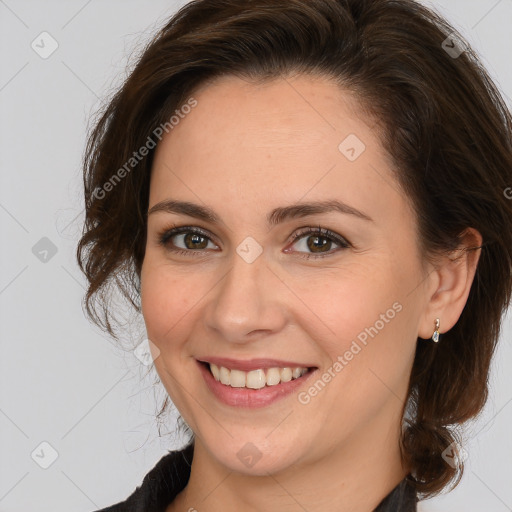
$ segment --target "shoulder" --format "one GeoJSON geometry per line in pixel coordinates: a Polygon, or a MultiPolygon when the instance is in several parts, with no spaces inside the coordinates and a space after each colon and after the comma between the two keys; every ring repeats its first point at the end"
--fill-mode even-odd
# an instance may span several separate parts
{"type": "Polygon", "coordinates": [[[94,512],[164,512],[166,508],[180,491],[186,486],[190,475],[190,469],[193,452],[193,443],[180,450],[171,451],[160,459],[157,463],[145,476],[142,482],[126,500],[94,512]]]}

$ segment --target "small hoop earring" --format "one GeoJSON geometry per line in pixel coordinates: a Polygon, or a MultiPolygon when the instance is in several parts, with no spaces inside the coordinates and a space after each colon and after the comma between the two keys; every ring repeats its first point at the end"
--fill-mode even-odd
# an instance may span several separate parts
{"type": "Polygon", "coordinates": [[[436,343],[439,342],[439,334],[440,336],[439,330],[440,324],[440,320],[437,318],[435,322],[435,328],[434,332],[432,336],[432,340],[436,343]]]}

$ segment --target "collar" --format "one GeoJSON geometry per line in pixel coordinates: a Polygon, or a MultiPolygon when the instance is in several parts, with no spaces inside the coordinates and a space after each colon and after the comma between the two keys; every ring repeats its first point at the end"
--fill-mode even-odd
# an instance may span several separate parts
{"type": "MultiPolygon", "coordinates": [[[[182,449],[171,451],[160,459],[153,469],[146,474],[141,485],[124,501],[95,512],[165,512],[166,508],[185,487],[189,479],[194,446],[192,442],[182,449]]],[[[407,479],[403,479],[378,506],[373,512],[417,512],[417,494],[414,488],[407,479]]]]}

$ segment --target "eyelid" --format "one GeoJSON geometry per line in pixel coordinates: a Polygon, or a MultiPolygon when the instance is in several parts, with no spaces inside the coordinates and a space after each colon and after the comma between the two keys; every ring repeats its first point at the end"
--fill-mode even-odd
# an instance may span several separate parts
{"type": "MultiPolygon", "coordinates": [[[[180,226],[173,224],[157,232],[157,239],[159,243],[165,247],[167,240],[173,237],[181,234],[194,233],[198,234],[208,239],[218,246],[220,244],[216,241],[216,237],[208,231],[204,229],[197,226],[186,225],[180,226]]],[[[194,252],[198,252],[190,248],[187,252],[193,253],[194,252]]],[[[176,250],[182,250],[184,249],[178,248],[176,250]]]]}
{"type": "Polygon", "coordinates": [[[340,247],[324,252],[316,253],[297,251],[290,251],[286,248],[284,252],[294,252],[300,257],[306,259],[321,259],[321,258],[333,256],[343,250],[353,247],[350,241],[349,241],[344,237],[333,231],[326,228],[322,228],[319,224],[315,227],[309,227],[301,228],[293,233],[289,240],[292,245],[304,238],[316,235],[322,238],[329,239],[340,247]]]}
{"type": "Polygon", "coordinates": [[[290,242],[294,242],[298,239],[302,238],[306,235],[318,235],[323,237],[332,239],[342,246],[351,246],[351,243],[344,237],[333,231],[326,228],[323,228],[319,225],[314,227],[312,226],[300,228],[293,233],[289,239],[290,242]]]}

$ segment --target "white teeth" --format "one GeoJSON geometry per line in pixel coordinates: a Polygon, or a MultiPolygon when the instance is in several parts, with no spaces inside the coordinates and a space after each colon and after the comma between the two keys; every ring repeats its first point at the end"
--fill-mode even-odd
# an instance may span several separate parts
{"type": "MultiPolygon", "coordinates": [[[[260,389],[266,385],[266,379],[265,372],[261,369],[250,371],[246,373],[246,387],[253,389],[260,389]]],[[[243,374],[246,372],[239,372],[243,374]]]]}
{"type": "Polygon", "coordinates": [[[253,389],[260,389],[266,386],[273,386],[283,382],[287,382],[300,377],[308,371],[307,368],[300,367],[290,368],[269,368],[265,370],[259,369],[246,372],[234,369],[230,370],[224,367],[220,367],[210,362],[209,367],[215,379],[225,385],[237,388],[247,387],[253,389]]]}
{"type": "Polygon", "coordinates": [[[223,367],[221,367],[220,370],[220,381],[221,383],[226,385],[230,385],[230,372],[227,368],[223,367]]]}
{"type": "Polygon", "coordinates": [[[230,378],[229,385],[232,387],[245,387],[246,385],[246,377],[245,372],[237,370],[231,370],[229,380],[230,378]]]}
{"type": "Polygon", "coordinates": [[[283,368],[281,371],[281,382],[287,382],[291,380],[292,380],[292,372],[291,368],[283,368]]]}
{"type": "Polygon", "coordinates": [[[295,379],[301,376],[302,375],[301,371],[302,369],[298,367],[296,368],[294,368],[292,372],[292,377],[295,379]]]}
{"type": "Polygon", "coordinates": [[[281,379],[280,369],[278,368],[269,368],[267,371],[266,382],[267,386],[271,386],[276,385],[280,383],[281,379]]]}
{"type": "Polygon", "coordinates": [[[210,368],[215,379],[218,381],[220,380],[220,371],[217,365],[211,363],[210,368]]]}

